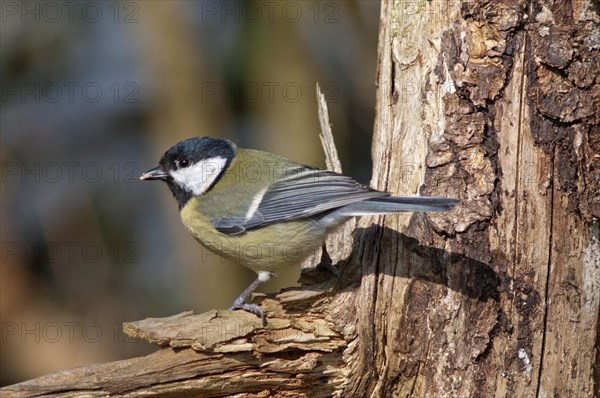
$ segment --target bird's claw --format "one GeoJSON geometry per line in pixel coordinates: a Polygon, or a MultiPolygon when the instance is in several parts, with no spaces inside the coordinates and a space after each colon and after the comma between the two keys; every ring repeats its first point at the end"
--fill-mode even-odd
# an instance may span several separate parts
{"type": "Polygon", "coordinates": [[[243,302],[239,303],[237,299],[229,308],[229,310],[236,310],[240,309],[254,314],[261,318],[263,326],[266,326],[267,324],[266,318],[263,311],[262,310],[258,305],[254,304],[248,304],[243,302]]]}

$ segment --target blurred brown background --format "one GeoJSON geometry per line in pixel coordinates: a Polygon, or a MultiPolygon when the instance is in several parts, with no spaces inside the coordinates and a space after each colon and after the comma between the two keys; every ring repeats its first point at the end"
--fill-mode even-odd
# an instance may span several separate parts
{"type": "MultiPolygon", "coordinates": [[[[206,252],[187,234],[179,220],[176,204],[164,184],[138,183],[138,175],[155,165],[163,152],[179,140],[192,136],[207,135],[232,139],[240,145],[274,152],[302,163],[324,167],[314,93],[314,84],[319,81],[328,100],[333,129],[345,172],[367,184],[370,176],[370,144],[374,110],[374,88],[379,9],[377,1],[275,1],[267,2],[219,1],[63,2],[0,2],[0,57],[1,99],[0,124],[2,175],[0,216],[2,247],[0,286],[2,336],[0,362],[0,385],[10,384],[60,369],[142,355],[155,349],[148,344],[126,339],[121,332],[121,322],[170,315],[186,310],[202,311],[226,307],[254,277],[252,272],[206,252]]],[[[268,293],[295,284],[300,270],[294,267],[259,289],[268,293]]]]}

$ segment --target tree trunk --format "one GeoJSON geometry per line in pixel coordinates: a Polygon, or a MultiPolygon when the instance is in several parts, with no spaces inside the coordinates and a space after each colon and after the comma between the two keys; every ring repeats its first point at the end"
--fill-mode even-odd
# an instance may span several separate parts
{"type": "Polygon", "coordinates": [[[332,239],[338,243],[331,254],[342,270],[339,280],[322,278],[319,272],[306,273],[304,285],[275,295],[255,297],[267,314],[270,324],[264,329],[250,313],[221,311],[136,322],[125,326],[126,332],[166,347],[149,356],[68,371],[5,388],[2,392],[18,396],[35,393],[101,394],[170,396],[181,395],[256,397],[276,396],[547,397],[593,397],[600,384],[599,352],[600,274],[600,126],[600,36],[598,7],[590,2],[383,2],[377,86],[377,112],[373,145],[373,186],[400,195],[426,194],[459,198],[462,202],[454,212],[363,218],[353,232],[346,230],[332,239]]]}
{"type": "Polygon", "coordinates": [[[405,219],[387,218],[380,236],[373,235],[363,243],[377,254],[378,263],[367,262],[362,266],[373,270],[374,280],[368,296],[375,298],[363,324],[374,324],[374,336],[367,339],[373,367],[378,373],[363,391],[406,396],[490,396],[591,397],[598,388],[598,316],[600,308],[600,254],[597,219],[600,215],[599,169],[600,35],[598,11],[590,2],[458,2],[384,3],[380,45],[374,186],[402,194],[419,193],[457,197],[463,201],[458,211],[433,216],[417,214],[405,219]]]}

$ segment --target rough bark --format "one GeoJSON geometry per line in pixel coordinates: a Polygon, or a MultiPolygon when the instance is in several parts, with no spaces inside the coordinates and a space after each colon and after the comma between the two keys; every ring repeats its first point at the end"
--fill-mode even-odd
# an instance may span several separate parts
{"type": "Polygon", "coordinates": [[[584,69],[599,71],[600,30],[597,5],[587,2],[495,2],[465,2],[385,3],[381,35],[377,120],[375,132],[375,186],[395,192],[449,195],[464,200],[456,212],[436,216],[415,215],[404,219],[386,219],[381,236],[365,242],[383,260],[378,264],[367,264],[380,272],[371,292],[373,297],[403,297],[399,307],[405,314],[394,320],[389,313],[399,313],[391,300],[375,303],[370,318],[377,332],[368,340],[374,353],[370,365],[381,371],[363,392],[419,396],[593,396],[598,393],[598,315],[600,307],[600,253],[598,242],[599,169],[598,160],[600,85],[597,73],[584,73],[584,69]],[[428,247],[424,251],[415,249],[411,240],[428,247]],[[398,178],[398,170],[405,170],[404,179],[398,178]]]}
{"type": "Polygon", "coordinates": [[[2,392],[16,397],[39,393],[81,395],[233,396],[244,397],[284,396],[593,397],[600,384],[599,351],[600,275],[600,133],[599,129],[600,89],[600,21],[597,4],[586,2],[505,2],[383,2],[377,86],[377,111],[373,149],[374,169],[372,186],[401,195],[426,194],[460,198],[461,204],[454,212],[361,219],[351,237],[346,230],[332,256],[339,259],[340,279],[331,279],[316,271],[304,274],[304,286],[268,296],[254,296],[268,315],[269,325],[264,329],[250,313],[220,311],[126,324],[125,331],[164,347],[148,357],[76,369],[5,388],[2,392]]]}

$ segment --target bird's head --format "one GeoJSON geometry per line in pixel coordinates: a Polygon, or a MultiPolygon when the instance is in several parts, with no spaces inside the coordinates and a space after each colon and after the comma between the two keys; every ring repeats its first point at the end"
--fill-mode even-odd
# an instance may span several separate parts
{"type": "Polygon", "coordinates": [[[194,137],[179,142],[165,152],[159,162],[159,166],[144,173],[139,179],[144,180],[161,180],[166,182],[179,204],[180,208],[193,196],[200,196],[209,191],[219,179],[235,157],[236,145],[230,141],[207,137],[194,137]]]}

